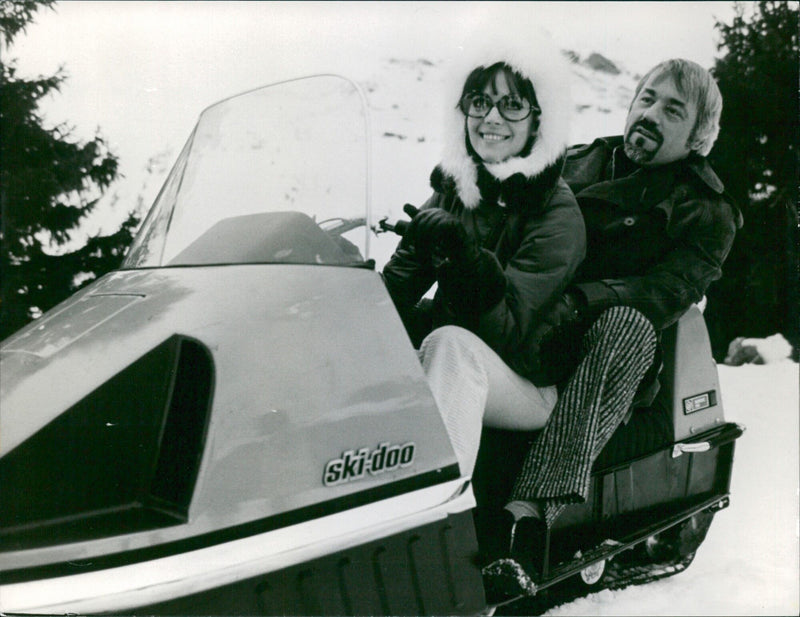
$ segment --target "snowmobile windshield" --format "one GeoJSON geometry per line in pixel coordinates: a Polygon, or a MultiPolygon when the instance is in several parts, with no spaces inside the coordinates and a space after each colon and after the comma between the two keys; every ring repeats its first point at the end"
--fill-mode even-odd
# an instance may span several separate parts
{"type": "Polygon", "coordinates": [[[123,268],[269,263],[362,265],[369,256],[368,163],[368,118],[363,93],[350,81],[339,76],[325,75],[288,81],[251,91],[222,101],[205,110],[163,186],[124,261],[123,268]]]}

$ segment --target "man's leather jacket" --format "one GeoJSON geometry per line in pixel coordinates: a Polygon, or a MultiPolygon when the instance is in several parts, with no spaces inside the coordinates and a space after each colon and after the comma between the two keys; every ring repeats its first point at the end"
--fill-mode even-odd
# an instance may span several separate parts
{"type": "Polygon", "coordinates": [[[576,274],[572,288],[579,290],[586,300],[588,315],[596,315],[612,305],[631,305],[646,315],[658,331],[675,322],[692,304],[701,301],[710,283],[721,277],[723,264],[732,246],[736,231],[742,224],[741,214],[724,192],[723,185],[704,157],[694,155],[670,164],[649,168],[636,166],[623,154],[622,137],[598,138],[593,144],[570,148],[563,176],[575,193],[585,220],[587,239],[587,255],[576,274]]]}

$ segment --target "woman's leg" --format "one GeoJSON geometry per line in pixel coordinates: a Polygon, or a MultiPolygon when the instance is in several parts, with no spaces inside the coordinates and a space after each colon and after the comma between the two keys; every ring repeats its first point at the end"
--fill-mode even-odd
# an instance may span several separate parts
{"type": "Polygon", "coordinates": [[[492,349],[484,345],[482,355],[489,378],[489,389],[483,424],[494,428],[521,431],[529,431],[541,429],[545,426],[557,402],[558,395],[556,386],[538,387],[509,368],[492,349]]]}
{"type": "Polygon", "coordinates": [[[434,331],[425,338],[418,353],[435,400],[442,416],[463,473],[472,473],[477,455],[483,423],[494,427],[518,430],[535,430],[544,426],[556,402],[556,391],[554,387],[538,388],[511,370],[494,351],[472,332],[456,326],[445,326],[434,331]]]}

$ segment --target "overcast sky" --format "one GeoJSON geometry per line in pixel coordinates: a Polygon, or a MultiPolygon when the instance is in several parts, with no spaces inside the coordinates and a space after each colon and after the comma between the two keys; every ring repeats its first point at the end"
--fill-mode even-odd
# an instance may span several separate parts
{"type": "Polygon", "coordinates": [[[56,3],[54,11],[41,10],[25,35],[20,36],[11,51],[24,72],[49,74],[63,63],[70,77],[58,100],[51,103],[53,120],[67,119],[90,132],[98,124],[137,122],[143,111],[186,110],[190,127],[198,110],[222,96],[300,73],[349,69],[362,57],[412,49],[434,59],[446,55],[453,36],[486,20],[545,26],[560,45],[582,52],[599,51],[639,73],[666,57],[684,56],[711,67],[718,37],[714,27],[715,17],[729,22],[733,14],[732,2],[239,2],[125,2],[68,1],[56,3]]]}
{"type": "Polygon", "coordinates": [[[729,24],[735,12],[731,2],[203,2],[68,1],[56,3],[54,10],[41,10],[25,34],[18,37],[8,55],[17,58],[21,76],[51,75],[62,64],[69,76],[60,93],[42,102],[46,119],[52,123],[67,121],[76,128],[75,136],[87,140],[99,128],[121,160],[122,171],[130,178],[140,173],[148,157],[168,149],[174,158],[202,109],[223,97],[282,79],[332,70],[360,80],[359,68],[375,57],[427,58],[438,62],[452,54],[457,36],[488,21],[513,27],[544,26],[560,46],[585,54],[597,50],[633,72],[643,72],[666,57],[682,56],[711,68],[717,49],[716,18],[729,24]]]}

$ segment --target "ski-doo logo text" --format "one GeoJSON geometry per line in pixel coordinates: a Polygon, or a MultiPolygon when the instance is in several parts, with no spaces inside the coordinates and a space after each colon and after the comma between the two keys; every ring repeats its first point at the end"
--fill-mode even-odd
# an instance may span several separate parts
{"type": "Polygon", "coordinates": [[[323,480],[324,486],[331,486],[360,479],[367,474],[376,475],[388,471],[409,466],[413,463],[415,451],[415,444],[411,442],[401,445],[391,445],[388,441],[378,445],[377,449],[362,448],[358,450],[350,450],[343,452],[341,457],[330,461],[325,465],[323,480]]]}

